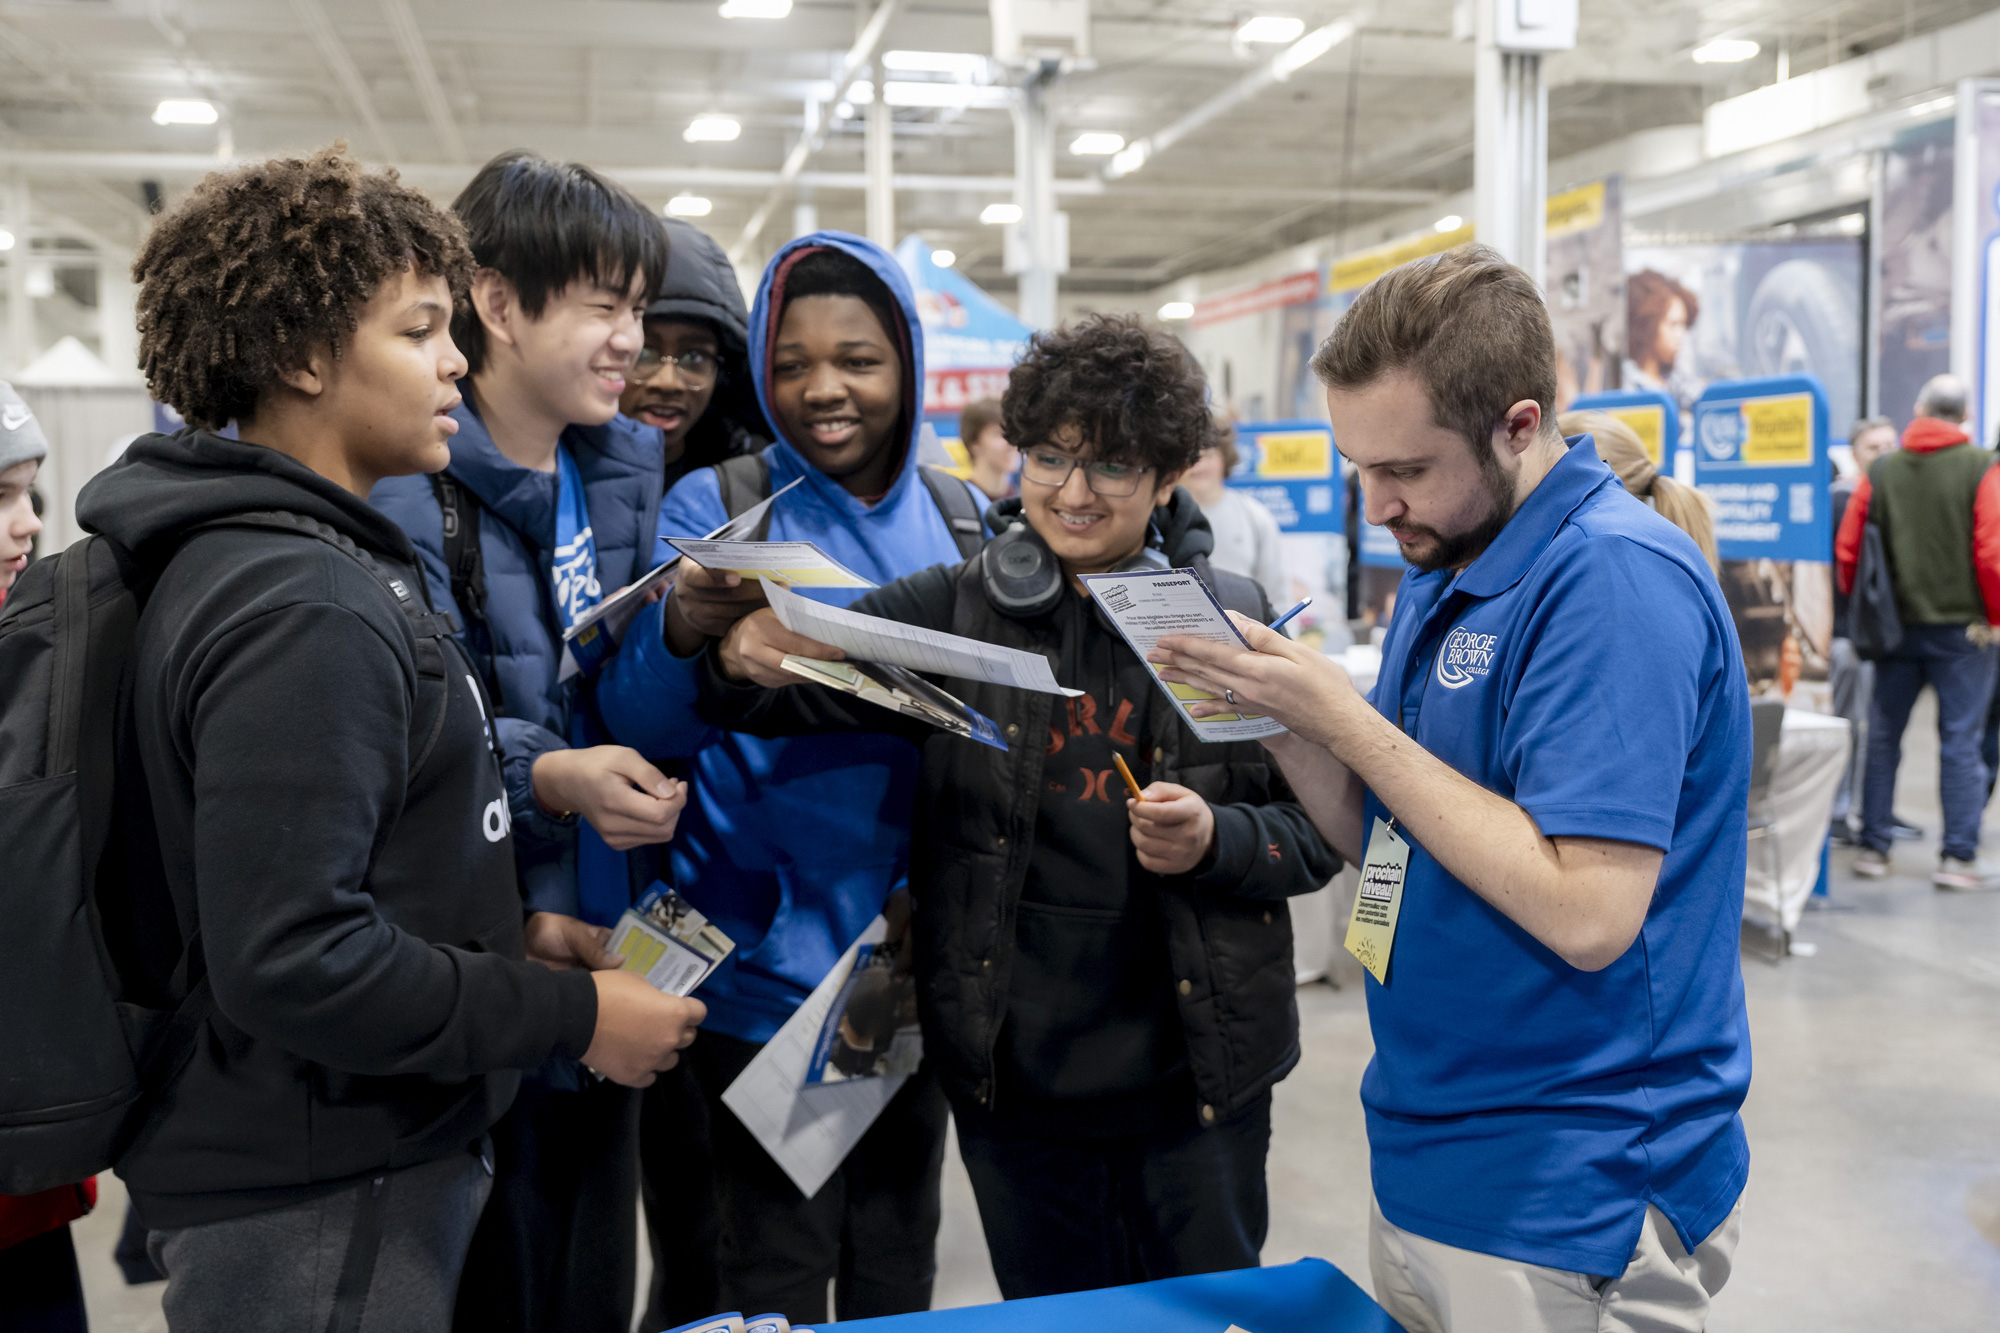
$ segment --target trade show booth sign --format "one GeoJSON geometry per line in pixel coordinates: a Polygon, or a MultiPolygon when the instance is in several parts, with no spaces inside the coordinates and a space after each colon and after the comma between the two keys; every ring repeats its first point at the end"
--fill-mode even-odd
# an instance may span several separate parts
{"type": "Polygon", "coordinates": [[[1340,462],[1330,428],[1320,421],[1280,421],[1236,426],[1238,464],[1225,483],[1262,503],[1273,515],[1280,528],[1287,584],[1279,611],[1301,598],[1311,596],[1314,604],[1293,622],[1293,637],[1318,644],[1327,626],[1344,619],[1347,549],[1343,536],[1345,507],[1340,462]]]}
{"type": "Polygon", "coordinates": [[[1674,475],[1676,456],[1680,446],[1680,412],[1674,400],[1662,392],[1641,389],[1612,391],[1581,395],[1571,403],[1569,410],[1602,412],[1619,420],[1637,435],[1656,469],[1674,475]]]}
{"type": "Polygon", "coordinates": [[[999,398],[1005,391],[1009,371],[1019,358],[1033,330],[957,270],[936,265],[931,249],[920,237],[912,235],[897,249],[897,258],[912,286],[924,335],[925,378],[923,408],[925,422],[932,426],[948,453],[961,468],[967,461],[959,439],[959,414],[969,403],[984,398],[999,398]]]}
{"type": "Polygon", "coordinates": [[[1810,375],[1786,375],[1711,383],[1694,403],[1693,422],[1696,485],[1713,502],[1723,585],[1743,649],[1753,697],[1776,695],[1796,705],[1828,712],[1830,703],[1827,681],[1832,625],[1832,543],[1827,397],[1818,379],[1810,375]]]}

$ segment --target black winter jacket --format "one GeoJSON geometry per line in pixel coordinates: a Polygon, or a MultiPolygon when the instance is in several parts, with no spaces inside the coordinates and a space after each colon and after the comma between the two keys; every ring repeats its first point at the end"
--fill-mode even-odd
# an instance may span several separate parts
{"type": "Polygon", "coordinates": [[[167,993],[182,940],[198,937],[216,1002],[192,1057],[118,1167],[149,1227],[179,1227],[262,1210],[343,1187],[360,1175],[465,1151],[509,1105],[521,1070],[588,1048],[597,1008],[590,975],[523,963],[522,916],[502,782],[471,664],[444,639],[441,650],[420,646],[390,590],[351,556],[310,535],[249,529],[187,530],[238,513],[276,509],[306,515],[344,535],[420,598],[424,585],[405,535],[367,504],[278,452],[191,430],[141,439],[80,495],[79,519],[154,564],[181,544],[147,601],[136,635],[134,733],[159,837],[165,884],[136,888],[129,921],[105,924],[132,944],[136,986],[167,993]]]}
{"type": "MultiPolygon", "coordinates": [[[[849,729],[903,734],[923,747],[910,870],[918,984],[926,1054],[959,1105],[994,1106],[995,1050],[1007,1006],[1019,908],[1042,786],[1054,695],[964,680],[939,682],[999,725],[1011,747],[1004,754],[817,685],[767,690],[725,679],[712,648],[703,667],[703,716],[719,726],[766,736],[849,729]]],[[[1163,878],[1168,944],[1201,1125],[1218,1123],[1285,1077],[1299,1055],[1291,926],[1285,898],[1319,889],[1340,867],[1260,744],[1200,742],[1168,707],[1154,708],[1153,778],[1185,785],[1209,801],[1216,819],[1217,856],[1206,872],[1163,878]]],[[[1014,620],[991,606],[977,558],[955,567],[937,566],[872,592],[852,605],[857,612],[1038,653],[1061,664],[1055,617],[1014,620]]],[[[1253,581],[1208,567],[1212,535],[1190,496],[1179,490],[1158,517],[1169,561],[1196,569],[1227,606],[1269,620],[1269,606],[1253,581]]],[[[1157,688],[1146,665],[1126,651],[1119,686],[1128,696],[1157,688]]],[[[1016,499],[994,506],[993,521],[1001,527],[1019,511],[1016,499]]],[[[1081,622],[1115,635],[1107,620],[1092,616],[1081,622]]]]}

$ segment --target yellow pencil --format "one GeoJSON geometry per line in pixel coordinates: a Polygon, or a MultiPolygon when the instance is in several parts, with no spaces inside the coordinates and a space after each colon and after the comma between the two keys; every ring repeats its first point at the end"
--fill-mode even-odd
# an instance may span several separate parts
{"type": "Polygon", "coordinates": [[[1114,752],[1114,762],[1122,778],[1130,791],[1133,798],[1142,802],[1146,800],[1141,789],[1122,756],[1114,752]]]}

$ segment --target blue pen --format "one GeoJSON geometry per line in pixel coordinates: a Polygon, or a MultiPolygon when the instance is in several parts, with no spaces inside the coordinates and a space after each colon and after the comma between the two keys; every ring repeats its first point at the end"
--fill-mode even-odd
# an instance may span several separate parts
{"type": "Polygon", "coordinates": [[[1275,631],[1280,629],[1313,603],[1313,598],[1309,596],[1300,601],[1271,623],[1268,628],[1275,631]]]}

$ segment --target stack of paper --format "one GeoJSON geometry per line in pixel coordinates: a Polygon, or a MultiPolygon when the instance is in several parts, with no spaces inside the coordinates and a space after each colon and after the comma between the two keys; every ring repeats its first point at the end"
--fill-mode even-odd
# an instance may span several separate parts
{"type": "Polygon", "coordinates": [[[731,540],[668,538],[668,542],[685,557],[711,570],[734,573],[745,579],[762,578],[792,586],[873,588],[877,585],[850,570],[809,541],[754,542],[731,540]]]}
{"type": "Polygon", "coordinates": [[[807,680],[849,694],[889,710],[917,718],[943,730],[1000,749],[1008,748],[995,723],[953,696],[906,669],[888,664],[857,662],[832,662],[787,654],[780,665],[807,680]]]}
{"type": "MultiPolygon", "coordinates": [[[[559,683],[591,670],[615,652],[629,626],[655,590],[667,587],[674,580],[681,557],[678,552],[631,584],[581,614],[564,635],[564,651],[559,673],[559,683]]],[[[708,534],[708,538],[726,540],[744,536],[755,530],[776,500],[804,481],[801,477],[708,534]]]]}
{"type": "Polygon", "coordinates": [[[780,621],[791,631],[841,649],[848,657],[872,663],[900,666],[908,670],[963,678],[1074,697],[1083,692],[1059,686],[1045,657],[1035,654],[821,604],[766,579],[766,597],[780,621]]]}

